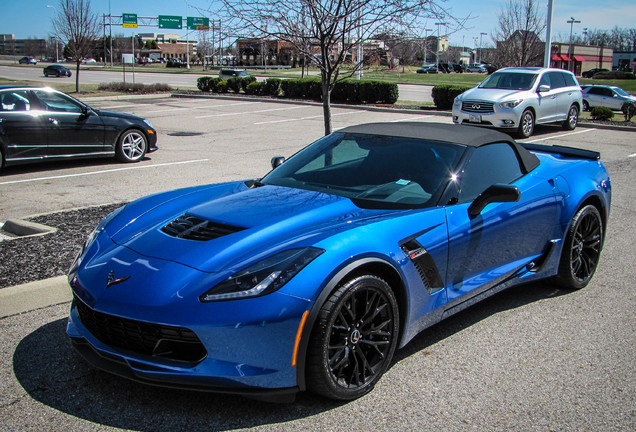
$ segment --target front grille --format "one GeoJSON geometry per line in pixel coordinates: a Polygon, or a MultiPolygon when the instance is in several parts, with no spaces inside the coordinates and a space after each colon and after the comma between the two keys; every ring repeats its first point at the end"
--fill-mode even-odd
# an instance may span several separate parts
{"type": "Polygon", "coordinates": [[[160,357],[165,359],[196,363],[204,359],[207,353],[203,345],[193,331],[182,327],[162,325],[133,320],[119,317],[95,311],[88,306],[76,296],[74,296],[76,306],[81,322],[98,340],[107,345],[128,350],[138,354],[160,357]]]}
{"type": "Polygon", "coordinates": [[[479,101],[462,101],[462,111],[476,113],[494,113],[494,106],[493,102],[479,101]]]}
{"type": "Polygon", "coordinates": [[[230,234],[244,230],[245,228],[218,223],[210,221],[191,215],[186,214],[175,219],[160,229],[165,233],[174,237],[191,240],[202,241],[212,240],[230,234]]]}

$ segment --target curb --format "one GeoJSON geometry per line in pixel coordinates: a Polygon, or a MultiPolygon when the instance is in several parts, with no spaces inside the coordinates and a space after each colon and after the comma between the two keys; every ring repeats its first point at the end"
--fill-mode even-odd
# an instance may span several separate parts
{"type": "Polygon", "coordinates": [[[41,235],[56,232],[58,228],[51,227],[41,224],[20,219],[8,219],[0,228],[2,230],[8,233],[13,234],[19,237],[23,237],[41,235]]]}
{"type": "Polygon", "coordinates": [[[37,309],[71,301],[72,299],[71,291],[68,285],[67,276],[59,276],[53,278],[27,283],[6,288],[0,289],[0,319],[27,312],[37,309]]]}

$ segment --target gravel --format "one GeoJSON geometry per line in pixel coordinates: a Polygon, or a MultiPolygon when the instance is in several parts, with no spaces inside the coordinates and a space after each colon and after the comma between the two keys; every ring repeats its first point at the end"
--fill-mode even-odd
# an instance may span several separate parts
{"type": "Polygon", "coordinates": [[[0,242],[0,289],[16,285],[66,274],[86,238],[103,217],[124,203],[101,206],[48,214],[26,219],[30,221],[57,228],[57,232],[40,236],[11,238],[0,242]]]}

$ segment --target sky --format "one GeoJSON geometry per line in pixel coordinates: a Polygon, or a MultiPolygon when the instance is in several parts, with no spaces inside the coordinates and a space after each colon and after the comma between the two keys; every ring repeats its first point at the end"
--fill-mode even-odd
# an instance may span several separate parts
{"type": "MultiPolygon", "coordinates": [[[[572,17],[582,22],[573,26],[573,34],[582,34],[584,28],[603,30],[609,30],[616,26],[624,28],[636,28],[636,0],[553,0],[553,41],[569,37],[570,25],[566,22],[572,17]]],[[[0,34],[14,34],[16,38],[45,38],[53,34],[51,20],[59,6],[58,0],[0,0],[0,34]]],[[[497,17],[509,0],[435,0],[452,15],[459,18],[470,17],[463,30],[459,30],[449,35],[450,45],[476,47],[475,38],[479,39],[482,32],[488,33],[482,37],[482,46],[494,45],[489,35],[497,28],[497,17]]],[[[112,15],[120,15],[124,13],[135,13],[140,17],[150,17],[161,15],[202,16],[196,9],[207,9],[211,0],[166,0],[92,0],[91,5],[94,12],[101,16],[109,13],[109,6],[112,15]]],[[[122,35],[129,36],[133,34],[131,29],[113,28],[113,35],[122,35]]],[[[437,34],[437,27],[433,24],[440,21],[433,19],[423,27],[433,29],[429,34],[437,34]]],[[[166,32],[157,28],[146,27],[137,29],[136,32],[166,32]]],[[[538,0],[540,11],[547,11],[548,0],[538,0]]],[[[180,32],[174,29],[167,32],[180,32]]],[[[540,38],[546,38],[543,33],[540,38]]]]}

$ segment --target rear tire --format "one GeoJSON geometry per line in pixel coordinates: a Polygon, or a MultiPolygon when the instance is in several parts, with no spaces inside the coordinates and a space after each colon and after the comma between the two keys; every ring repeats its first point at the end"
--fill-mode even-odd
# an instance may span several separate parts
{"type": "Polygon", "coordinates": [[[589,104],[588,102],[584,100],[583,103],[583,111],[589,111],[590,109],[589,104]]]}
{"type": "Polygon", "coordinates": [[[399,315],[396,298],[390,287],[384,280],[372,275],[362,275],[345,282],[323,305],[313,329],[309,345],[307,361],[307,387],[314,392],[335,400],[350,400],[358,398],[370,392],[390,365],[398,341],[399,325],[399,315]]]}
{"type": "Polygon", "coordinates": [[[520,123],[517,130],[517,136],[520,138],[526,138],[530,137],[533,133],[535,124],[535,120],[534,115],[531,110],[527,109],[522,113],[520,119],[520,123]]]}
{"type": "Polygon", "coordinates": [[[596,270],[603,244],[603,223],[599,212],[595,206],[587,205],[578,211],[572,219],[563,247],[556,281],[562,286],[569,289],[581,289],[589,283],[596,270]]]}
{"type": "Polygon", "coordinates": [[[567,119],[563,122],[562,126],[564,130],[573,130],[576,128],[578,121],[578,117],[579,111],[577,106],[576,105],[572,105],[569,110],[568,113],[567,119]]]}

